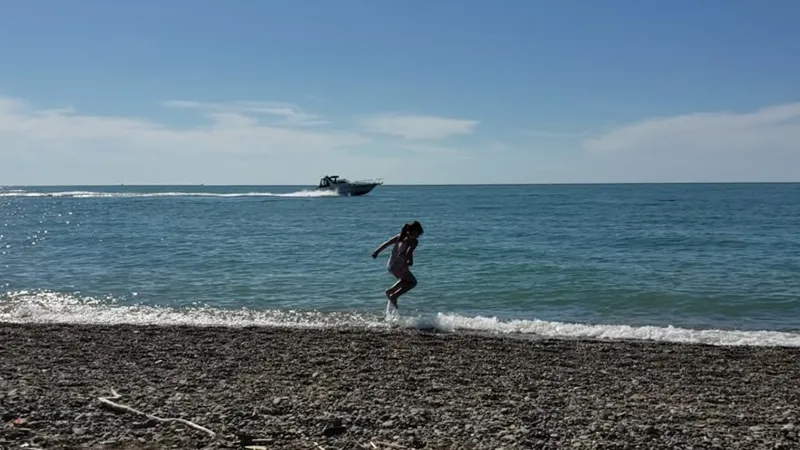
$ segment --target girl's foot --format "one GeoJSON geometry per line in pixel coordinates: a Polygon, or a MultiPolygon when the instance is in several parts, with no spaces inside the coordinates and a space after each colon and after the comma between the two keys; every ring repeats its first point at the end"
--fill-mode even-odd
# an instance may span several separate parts
{"type": "Polygon", "coordinates": [[[396,309],[397,309],[397,297],[389,293],[391,292],[387,291],[385,293],[391,305],[396,309]]]}

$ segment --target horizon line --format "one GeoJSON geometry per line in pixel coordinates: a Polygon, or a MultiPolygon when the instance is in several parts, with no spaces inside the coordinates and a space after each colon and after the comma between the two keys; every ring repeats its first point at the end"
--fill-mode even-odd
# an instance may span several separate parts
{"type": "MultiPolygon", "coordinates": [[[[448,187],[471,186],[581,186],[614,185],[724,185],[747,184],[800,184],[800,180],[795,181],[659,181],[637,182],[546,182],[506,183],[419,183],[383,184],[383,186],[410,187],[448,187]]],[[[91,183],[87,184],[12,184],[6,185],[0,184],[0,189],[22,187],[159,187],[163,186],[178,187],[304,187],[315,186],[312,184],[256,184],[252,183],[236,184],[179,183],[175,184],[155,183],[140,183],[100,184],[91,183]]]]}

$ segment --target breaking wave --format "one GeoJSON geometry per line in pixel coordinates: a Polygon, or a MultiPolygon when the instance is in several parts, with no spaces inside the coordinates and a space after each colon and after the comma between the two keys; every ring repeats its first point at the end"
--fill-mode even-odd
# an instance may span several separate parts
{"type": "Polygon", "coordinates": [[[698,330],[668,326],[599,325],[536,320],[501,320],[494,317],[466,316],[451,312],[442,312],[426,315],[392,317],[370,312],[335,312],[285,309],[260,310],[244,308],[232,310],[200,306],[187,308],[174,308],[137,305],[116,305],[113,299],[97,299],[57,293],[20,291],[0,296],[0,322],[19,323],[59,323],[113,325],[117,324],[154,325],[221,326],[229,327],[262,326],[305,328],[351,327],[373,329],[394,327],[452,332],[467,331],[498,335],[520,335],[539,338],[577,338],[607,340],[647,340],[678,343],[695,343],[725,346],[779,346],[800,347],[800,333],[770,331],[698,330]]]}

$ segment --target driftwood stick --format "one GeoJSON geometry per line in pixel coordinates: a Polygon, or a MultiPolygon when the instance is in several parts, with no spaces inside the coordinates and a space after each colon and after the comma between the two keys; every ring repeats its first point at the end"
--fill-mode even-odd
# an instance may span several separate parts
{"type": "Polygon", "coordinates": [[[374,441],[374,444],[371,440],[370,443],[371,444],[376,448],[375,444],[392,448],[401,449],[405,449],[408,448],[401,445],[388,442],[380,441],[374,441]]]}
{"type": "Polygon", "coordinates": [[[216,436],[216,433],[204,427],[187,420],[180,418],[162,418],[154,415],[148,414],[134,408],[116,403],[112,401],[122,397],[113,389],[111,390],[112,396],[110,397],[99,397],[98,400],[101,404],[117,412],[137,414],[159,422],[179,422],[197,430],[204,432],[213,438],[216,436]]]}

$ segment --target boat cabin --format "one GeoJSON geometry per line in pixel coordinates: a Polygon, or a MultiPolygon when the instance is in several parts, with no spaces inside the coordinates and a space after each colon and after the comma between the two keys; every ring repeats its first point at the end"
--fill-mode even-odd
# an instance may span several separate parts
{"type": "Polygon", "coordinates": [[[333,186],[339,184],[345,184],[349,181],[336,175],[329,176],[327,175],[321,179],[319,183],[319,187],[323,188],[333,186]]]}

